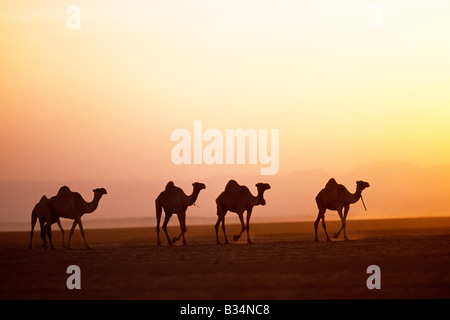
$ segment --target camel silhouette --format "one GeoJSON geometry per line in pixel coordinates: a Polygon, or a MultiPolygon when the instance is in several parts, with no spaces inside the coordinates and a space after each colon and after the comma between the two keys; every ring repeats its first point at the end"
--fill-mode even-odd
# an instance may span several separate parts
{"type": "Polygon", "coordinates": [[[162,228],[164,230],[169,246],[179,240],[182,235],[183,238],[183,244],[187,245],[184,234],[186,231],[186,214],[187,208],[195,203],[201,190],[206,188],[205,184],[197,182],[192,183],[193,191],[191,195],[187,196],[181,188],[175,186],[173,182],[169,181],[166,186],[164,192],[163,190],[155,200],[157,223],[156,229],[157,233],[157,245],[161,245],[159,233],[160,229],[160,222],[162,214],[162,209],[164,209],[165,217],[162,228]],[[170,240],[167,230],[167,225],[171,217],[175,213],[177,215],[180,225],[181,231],[180,235],[170,240]]]}
{"type": "Polygon", "coordinates": [[[331,178],[327,183],[324,189],[319,192],[315,199],[319,210],[317,218],[314,223],[315,231],[315,241],[318,241],[317,230],[320,219],[322,219],[322,225],[326,235],[327,241],[331,241],[327,233],[324,216],[327,209],[337,211],[342,223],[340,230],[334,234],[334,238],[338,238],[342,230],[344,230],[344,236],[345,240],[348,240],[346,233],[346,220],[348,212],[349,212],[350,204],[356,203],[362,196],[362,191],[366,188],[370,186],[368,182],[360,181],[356,181],[356,191],[353,195],[347,190],[345,186],[338,184],[334,178],[331,178]],[[341,211],[344,210],[344,213],[341,211]]]}
{"type": "Polygon", "coordinates": [[[77,224],[79,225],[80,231],[87,249],[90,249],[85,238],[84,230],[82,225],[81,218],[85,213],[91,213],[97,209],[99,201],[104,194],[108,192],[103,188],[98,188],[93,190],[94,194],[94,199],[90,202],[86,202],[79,193],[71,191],[67,186],[62,186],[57,195],[49,199],[48,203],[52,217],[47,222],[46,232],[50,243],[51,249],[55,249],[52,243],[51,236],[51,225],[61,217],[64,218],[73,219],[74,221],[70,231],[67,246],[70,250],[70,243],[72,235],[77,224]]]}
{"type": "Polygon", "coordinates": [[[264,194],[265,190],[270,189],[270,185],[266,183],[257,183],[256,185],[258,192],[257,197],[253,196],[247,187],[239,185],[235,180],[230,180],[227,184],[224,191],[216,198],[218,220],[215,225],[216,239],[216,243],[221,244],[218,237],[218,229],[221,222],[226,244],[230,243],[229,242],[226,235],[225,224],[225,216],[228,211],[234,212],[238,214],[242,226],[240,234],[233,237],[234,241],[238,241],[242,233],[247,229],[247,242],[252,243],[249,234],[250,227],[249,223],[253,207],[257,205],[265,205],[264,194]],[[244,225],[243,216],[244,211],[247,211],[246,226],[244,225]]]}
{"type": "MultiPolygon", "coordinates": [[[[48,203],[49,199],[44,195],[40,200],[35,206],[32,211],[31,220],[31,225],[30,240],[29,249],[33,248],[32,247],[32,243],[33,233],[37,220],[39,219],[39,221],[41,232],[40,234],[43,242],[43,247],[47,249],[46,232],[47,222],[52,220],[51,215],[51,211],[48,203]]],[[[56,222],[60,229],[62,234],[63,243],[63,247],[65,247],[64,230],[62,226],[59,218],[57,217],[56,222]]]]}

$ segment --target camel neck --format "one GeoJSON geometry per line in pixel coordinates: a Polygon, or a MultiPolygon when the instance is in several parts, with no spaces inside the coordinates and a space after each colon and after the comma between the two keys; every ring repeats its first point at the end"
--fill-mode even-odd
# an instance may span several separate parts
{"type": "Polygon", "coordinates": [[[361,196],[362,192],[363,191],[357,188],[354,194],[350,194],[349,201],[350,203],[354,203],[358,202],[361,196]]]}
{"type": "Polygon", "coordinates": [[[258,190],[258,193],[256,197],[255,196],[256,204],[257,205],[258,205],[264,202],[264,190],[262,191],[258,190]]]}
{"type": "Polygon", "coordinates": [[[94,193],[94,197],[92,201],[90,202],[85,202],[84,209],[84,213],[91,213],[97,209],[98,204],[101,197],[101,195],[95,194],[94,193]]]}
{"type": "Polygon", "coordinates": [[[187,205],[190,206],[194,204],[198,197],[200,190],[201,189],[195,189],[194,187],[192,194],[188,196],[188,201],[187,205]]]}

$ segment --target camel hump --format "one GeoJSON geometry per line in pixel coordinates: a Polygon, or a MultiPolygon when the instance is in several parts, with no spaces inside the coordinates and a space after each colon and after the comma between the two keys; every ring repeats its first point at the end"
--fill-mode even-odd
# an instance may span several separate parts
{"type": "Polygon", "coordinates": [[[49,200],[45,195],[43,195],[40,200],[39,202],[45,202],[49,200]]]}
{"type": "Polygon", "coordinates": [[[166,190],[171,189],[175,187],[174,182],[172,181],[170,181],[166,184],[165,189],[166,190]]]}
{"type": "Polygon", "coordinates": [[[327,189],[333,188],[337,187],[338,184],[334,178],[331,178],[327,183],[325,187],[327,189]]]}
{"type": "Polygon", "coordinates": [[[234,180],[230,180],[227,184],[225,188],[225,190],[232,190],[237,188],[241,186],[234,180]]]}
{"type": "Polygon", "coordinates": [[[67,195],[71,193],[71,192],[70,188],[66,186],[62,186],[59,190],[57,194],[58,196],[67,195]]]}

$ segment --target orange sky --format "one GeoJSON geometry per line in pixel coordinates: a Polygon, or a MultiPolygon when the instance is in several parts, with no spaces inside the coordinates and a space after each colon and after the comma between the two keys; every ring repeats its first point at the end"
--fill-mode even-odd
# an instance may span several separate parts
{"type": "Polygon", "coordinates": [[[450,163],[450,26],[448,18],[450,3],[446,1],[308,1],[45,1],[4,0],[0,4],[0,176],[2,180],[92,180],[175,179],[241,173],[259,174],[260,165],[174,165],[169,157],[175,144],[170,138],[174,129],[185,128],[193,132],[194,120],[202,121],[204,129],[215,128],[224,133],[227,128],[280,129],[279,175],[315,167],[333,172],[344,172],[358,166],[382,160],[404,161],[423,166],[450,163]],[[69,15],[66,10],[71,3],[81,8],[81,29],[71,31],[65,26],[69,15]],[[367,29],[367,6],[377,4],[381,10],[381,30],[367,29]]]}

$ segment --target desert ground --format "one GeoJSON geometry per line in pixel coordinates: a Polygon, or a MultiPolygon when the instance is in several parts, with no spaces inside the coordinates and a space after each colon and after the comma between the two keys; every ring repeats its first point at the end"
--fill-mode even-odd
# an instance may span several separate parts
{"type": "MultiPolygon", "coordinates": [[[[75,231],[71,250],[62,248],[61,234],[53,227],[53,239],[57,250],[43,249],[38,230],[34,232],[33,249],[28,249],[29,232],[0,232],[0,299],[115,299],[220,300],[224,299],[281,300],[316,299],[450,299],[450,218],[428,218],[423,219],[364,220],[347,222],[347,233],[350,241],[336,240],[326,243],[323,228],[319,225],[319,242],[315,242],[313,222],[255,224],[251,226],[251,234],[254,244],[247,244],[244,235],[237,243],[231,239],[241,228],[237,225],[226,226],[230,245],[216,245],[214,226],[189,226],[185,237],[189,245],[183,246],[181,241],[169,247],[161,230],[162,247],[156,246],[156,233],[154,227],[85,230],[90,249],[85,249],[79,230],[75,231]],[[71,265],[79,265],[81,272],[81,290],[69,290],[66,285],[67,269],[71,265]],[[380,269],[381,289],[368,290],[366,284],[369,275],[366,268],[371,265],[377,265],[380,269]]],[[[339,229],[340,223],[336,221],[328,221],[326,226],[330,237],[339,229]]],[[[172,226],[168,230],[171,237],[179,234],[179,228],[172,226]]]]}

